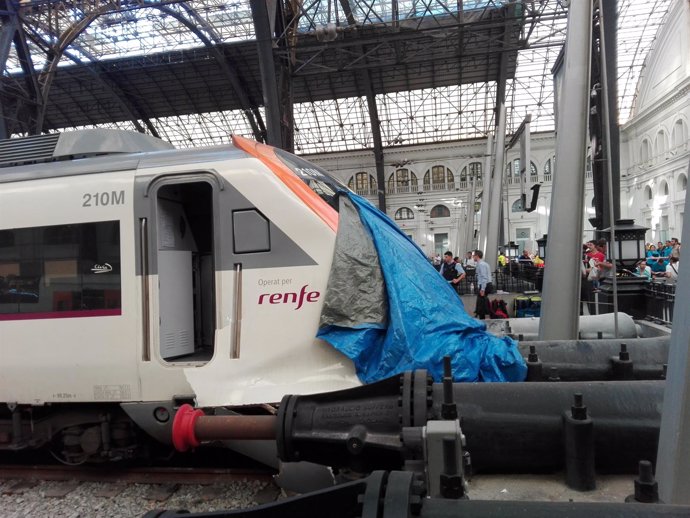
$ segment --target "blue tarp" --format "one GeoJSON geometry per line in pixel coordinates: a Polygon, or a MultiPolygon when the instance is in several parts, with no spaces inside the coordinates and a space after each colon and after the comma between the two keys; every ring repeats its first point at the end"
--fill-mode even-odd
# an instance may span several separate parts
{"type": "Polygon", "coordinates": [[[385,289],[381,291],[387,299],[387,317],[383,322],[364,318],[361,323],[336,324],[322,325],[316,334],[353,360],[361,382],[370,383],[410,370],[424,368],[438,381],[443,377],[443,356],[450,355],[455,381],[523,381],[526,375],[526,365],[518,350],[517,343],[509,337],[500,338],[487,332],[484,323],[469,316],[455,292],[428,261],[424,254],[397,226],[393,221],[363,198],[349,192],[340,194],[348,197],[358,214],[367,239],[371,239],[377,253],[385,289]]]}

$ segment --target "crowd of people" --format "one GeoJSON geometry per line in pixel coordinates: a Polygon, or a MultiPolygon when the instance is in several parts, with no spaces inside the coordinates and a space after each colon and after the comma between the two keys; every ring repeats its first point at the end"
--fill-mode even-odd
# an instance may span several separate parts
{"type": "MultiPolygon", "coordinates": [[[[646,257],[638,262],[633,271],[623,270],[627,273],[647,280],[658,279],[673,282],[677,281],[680,256],[681,245],[677,238],[673,238],[665,242],[658,242],[656,246],[652,243],[646,244],[646,257]]],[[[583,245],[583,265],[582,269],[583,275],[590,284],[595,293],[604,279],[611,276],[613,269],[613,265],[607,253],[607,242],[604,238],[588,242],[583,245]]]]}
{"type": "Polygon", "coordinates": [[[431,262],[447,282],[457,291],[460,284],[466,277],[469,271],[473,277],[472,290],[476,282],[476,291],[477,297],[474,315],[481,320],[491,313],[488,295],[494,291],[491,276],[491,268],[483,259],[483,252],[479,250],[467,251],[463,258],[453,256],[452,252],[446,251],[441,259],[440,253],[431,258],[431,262]]]}
{"type": "MultiPolygon", "coordinates": [[[[518,258],[513,260],[512,263],[517,265],[528,266],[544,267],[545,262],[537,253],[533,253],[526,249],[525,248],[518,258]]],[[[497,265],[499,269],[505,269],[511,267],[511,262],[505,254],[503,250],[499,248],[499,253],[497,261],[497,265]]]]}
{"type": "Polygon", "coordinates": [[[677,238],[672,238],[664,243],[660,241],[655,245],[649,242],[646,247],[646,258],[638,263],[635,273],[650,279],[653,277],[664,277],[673,281],[677,280],[681,248],[681,244],[677,238]]]}
{"type": "MultiPolygon", "coordinates": [[[[443,277],[457,292],[460,284],[470,274],[472,279],[471,290],[476,285],[477,298],[475,312],[477,318],[484,319],[490,312],[490,303],[488,296],[493,290],[490,267],[483,259],[482,250],[467,251],[462,258],[453,256],[452,252],[446,251],[442,257],[439,253],[428,258],[443,277]]],[[[659,242],[655,245],[649,242],[646,246],[646,258],[640,260],[633,271],[627,273],[650,280],[657,278],[672,282],[677,281],[680,256],[681,245],[676,237],[664,242],[659,242]]],[[[582,254],[582,272],[585,283],[593,292],[598,291],[603,280],[612,275],[613,264],[607,253],[607,242],[604,238],[583,244],[582,254]]],[[[519,257],[511,262],[501,249],[497,259],[498,270],[510,268],[513,263],[522,266],[544,267],[544,260],[537,254],[532,254],[526,248],[519,257]]]]}

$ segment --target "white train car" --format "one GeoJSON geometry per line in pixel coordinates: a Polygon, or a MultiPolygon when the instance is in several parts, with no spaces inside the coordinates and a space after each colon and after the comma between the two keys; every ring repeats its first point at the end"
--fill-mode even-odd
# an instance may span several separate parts
{"type": "Polygon", "coordinates": [[[190,380],[225,378],[222,397],[227,405],[246,405],[277,401],[286,393],[307,393],[348,388],[359,384],[351,361],[315,337],[333,253],[337,223],[336,180],[297,156],[241,138],[233,138],[233,145],[195,150],[177,150],[163,141],[132,132],[93,130],[0,141],[0,449],[25,449],[50,444],[64,460],[73,462],[97,458],[135,456],[143,431],[160,440],[168,440],[173,406],[196,397],[190,380]]]}

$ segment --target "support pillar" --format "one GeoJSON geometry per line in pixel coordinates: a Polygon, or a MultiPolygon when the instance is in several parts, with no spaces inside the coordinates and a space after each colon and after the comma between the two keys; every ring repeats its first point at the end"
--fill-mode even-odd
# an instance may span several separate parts
{"type": "MultiPolygon", "coordinates": [[[[520,195],[524,212],[528,209],[527,194],[530,189],[531,177],[531,136],[530,132],[531,114],[528,114],[525,118],[522,125],[522,131],[520,137],[520,163],[521,167],[520,174],[520,195]]],[[[509,241],[511,236],[507,236],[509,241]]]]}
{"type": "MultiPolygon", "coordinates": [[[[501,213],[502,189],[504,170],[506,115],[505,99],[507,76],[507,60],[506,53],[502,53],[500,57],[496,91],[496,118],[497,124],[494,169],[491,179],[490,198],[488,215],[486,240],[484,252],[484,259],[489,265],[493,272],[497,265],[498,240],[503,218],[501,213]]],[[[503,44],[507,47],[510,29],[506,21],[503,37],[503,44]]],[[[505,17],[511,17],[515,15],[515,6],[506,6],[505,17]]]]}
{"type": "MultiPolygon", "coordinates": [[[[590,114],[590,126],[594,196],[595,218],[589,219],[598,231],[611,227],[620,217],[620,142],[618,121],[617,79],[617,0],[599,0],[600,22],[598,28],[600,42],[593,41],[592,48],[593,56],[591,86],[598,94],[593,98],[590,114]],[[610,168],[612,181],[608,181],[608,168],[610,168]],[[606,37],[606,44],[602,42],[604,33],[606,37]],[[606,116],[611,123],[606,124],[606,116]],[[613,211],[613,220],[610,219],[613,211]]],[[[595,237],[603,237],[598,232],[595,237]]]]}
{"type": "Polygon", "coordinates": [[[362,72],[365,89],[373,140],[374,150],[373,148],[375,162],[378,193],[378,207],[382,212],[386,213],[387,208],[386,203],[386,188],[384,162],[383,146],[380,128],[378,112],[376,101],[368,71],[365,70],[362,72]]]}
{"type": "MultiPolygon", "coordinates": [[[[4,70],[11,48],[13,39],[16,29],[16,15],[13,11],[0,15],[0,70],[4,70]]],[[[9,138],[9,135],[2,105],[0,105],[0,140],[9,138]]]]}
{"type": "MultiPolygon", "coordinates": [[[[666,504],[690,504],[690,462],[690,411],[690,323],[690,313],[686,309],[690,303],[690,270],[686,261],[680,263],[679,273],[676,286],[675,308],[668,361],[668,366],[662,411],[656,469],[656,476],[659,486],[659,497],[666,504]]],[[[690,197],[686,197],[683,227],[681,242],[690,242],[690,197]]]]}
{"type": "Polygon", "coordinates": [[[556,147],[557,169],[554,174],[549,227],[548,263],[544,273],[543,299],[539,333],[539,340],[558,340],[577,339],[579,326],[579,300],[581,277],[581,257],[585,172],[585,157],[587,145],[587,117],[589,105],[589,89],[592,19],[592,5],[590,1],[571,2],[569,10],[562,90],[557,129],[556,147]]]}
{"type": "Polygon", "coordinates": [[[278,88],[272,49],[272,37],[266,0],[250,0],[252,15],[257,43],[259,62],[267,129],[266,143],[276,147],[282,147],[280,99],[278,93],[278,88]]]}
{"type": "Polygon", "coordinates": [[[498,100],[498,123],[496,139],[496,151],[493,175],[491,179],[490,198],[488,209],[488,218],[487,235],[484,254],[484,259],[489,265],[493,272],[497,265],[499,229],[502,223],[501,213],[502,191],[504,168],[505,140],[506,114],[506,109],[503,97],[498,100]]]}
{"type": "Polygon", "coordinates": [[[464,253],[473,249],[474,220],[475,216],[474,201],[476,189],[476,179],[474,175],[468,173],[468,187],[469,187],[466,199],[467,206],[466,213],[465,232],[464,239],[461,240],[460,235],[457,239],[461,242],[460,251],[461,257],[464,257],[464,253]]]}
{"type": "Polygon", "coordinates": [[[484,253],[486,253],[486,242],[488,227],[489,215],[490,193],[492,171],[491,166],[493,147],[493,134],[487,135],[487,143],[486,154],[482,173],[483,181],[481,204],[482,203],[479,234],[478,247],[484,253]]]}

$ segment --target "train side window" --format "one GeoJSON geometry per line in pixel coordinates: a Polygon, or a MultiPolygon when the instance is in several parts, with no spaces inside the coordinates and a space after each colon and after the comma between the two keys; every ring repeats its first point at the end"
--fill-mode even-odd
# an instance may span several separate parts
{"type": "Polygon", "coordinates": [[[267,252],[271,251],[270,242],[269,220],[255,209],[234,211],[232,216],[233,226],[233,239],[234,253],[239,254],[248,253],[267,252]]]}
{"type": "Polygon", "coordinates": [[[119,220],[66,225],[60,225],[4,230],[3,246],[0,255],[0,320],[109,316],[121,314],[120,237],[119,220]]]}

